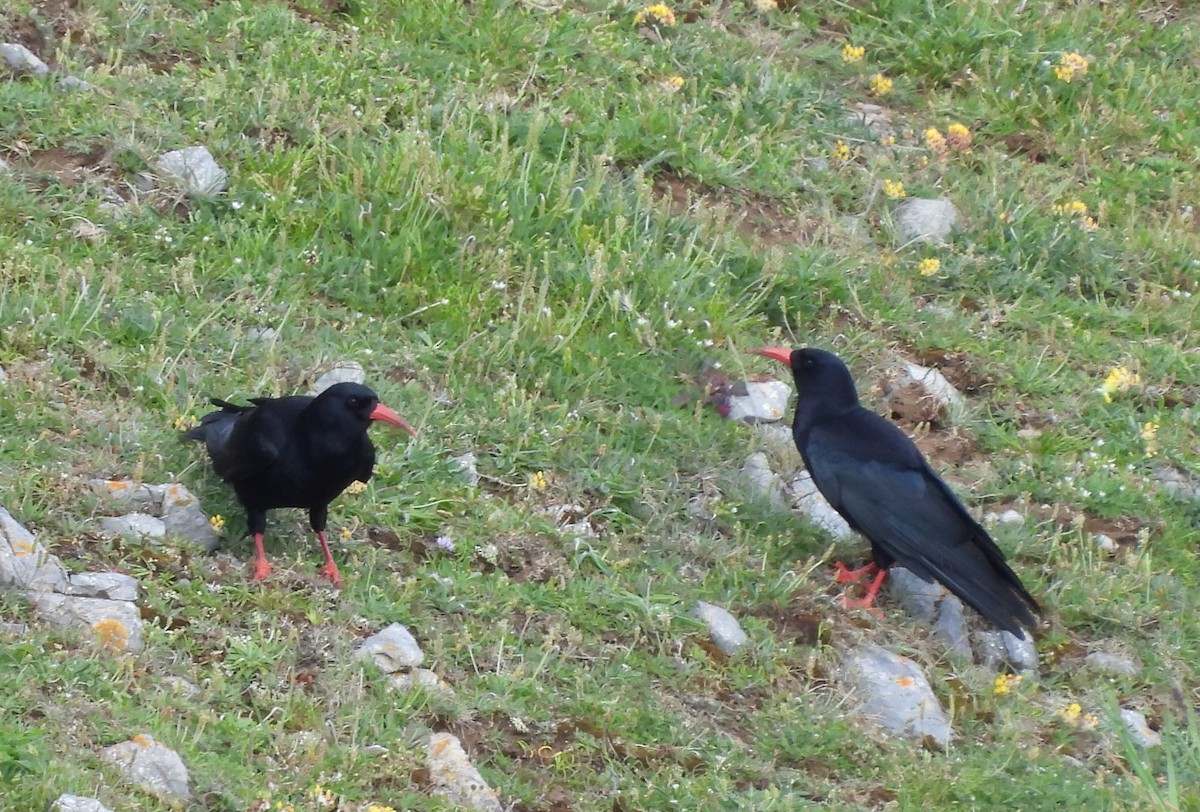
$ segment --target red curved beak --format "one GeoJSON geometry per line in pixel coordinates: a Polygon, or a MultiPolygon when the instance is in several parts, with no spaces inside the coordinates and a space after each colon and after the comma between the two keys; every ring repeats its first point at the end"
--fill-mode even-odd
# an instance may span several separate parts
{"type": "Polygon", "coordinates": [[[759,355],[773,359],[782,363],[790,367],[792,351],[787,349],[774,347],[763,347],[747,350],[747,353],[759,355]]]}
{"type": "Polygon", "coordinates": [[[373,420],[378,420],[392,424],[402,429],[414,437],[417,437],[417,431],[408,423],[398,415],[395,411],[379,402],[369,416],[373,420]]]}

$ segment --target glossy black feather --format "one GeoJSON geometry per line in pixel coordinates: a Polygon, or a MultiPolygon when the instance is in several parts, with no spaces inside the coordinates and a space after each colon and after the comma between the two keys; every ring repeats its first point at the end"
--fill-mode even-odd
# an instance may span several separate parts
{"type": "Polygon", "coordinates": [[[803,349],[791,353],[791,365],[799,393],[793,431],[795,442],[820,492],[857,532],[869,539],[877,566],[885,568],[896,562],[926,580],[937,580],[997,627],[1023,637],[1022,627],[1035,628],[1038,605],[1006,562],[1003,553],[929,465],[909,437],[893,424],[861,406],[849,371],[836,356],[817,349],[803,349]]]}
{"type": "Polygon", "coordinates": [[[370,388],[356,384],[336,384],[315,397],[254,398],[250,406],[240,406],[216,399],[211,401],[221,409],[204,415],[199,426],[185,433],[186,438],[204,442],[217,475],[231,484],[248,515],[251,532],[264,532],[266,510],[283,507],[308,508],[313,530],[324,531],[328,504],[355,480],[368,481],[372,475],[376,452],[367,432],[378,398],[370,388]]]}

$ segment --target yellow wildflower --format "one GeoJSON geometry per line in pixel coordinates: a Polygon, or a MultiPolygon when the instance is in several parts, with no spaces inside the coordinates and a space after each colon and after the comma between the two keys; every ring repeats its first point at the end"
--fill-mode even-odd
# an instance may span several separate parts
{"type": "Polygon", "coordinates": [[[839,139],[836,142],[833,155],[837,160],[844,161],[850,160],[852,156],[852,152],[845,142],[839,139]]]}
{"type": "Polygon", "coordinates": [[[997,676],[994,682],[993,691],[994,695],[1001,695],[1006,694],[1017,687],[1023,678],[1021,675],[1011,674],[1002,674],[997,676]]]}
{"type": "Polygon", "coordinates": [[[870,88],[871,93],[876,96],[883,96],[889,93],[892,89],[893,85],[893,81],[880,72],[872,76],[870,88]]]}
{"type": "Polygon", "coordinates": [[[925,258],[919,263],[918,268],[920,275],[925,276],[931,276],[936,274],[940,268],[940,260],[936,258],[925,258]]]}
{"type": "Polygon", "coordinates": [[[1096,231],[1099,227],[1098,222],[1092,215],[1085,215],[1080,218],[1080,226],[1087,231],[1096,231]]]}
{"type": "Polygon", "coordinates": [[[355,480],[347,486],[344,492],[347,494],[354,495],[360,494],[366,490],[368,486],[362,481],[355,480]]]}
{"type": "Polygon", "coordinates": [[[674,12],[665,4],[660,3],[647,6],[637,13],[634,20],[638,24],[648,23],[652,25],[660,25],[671,27],[676,25],[676,18],[674,12]]]}
{"type": "Polygon", "coordinates": [[[861,62],[865,54],[865,47],[861,46],[854,46],[848,42],[843,45],[841,56],[844,63],[853,64],[861,62]]]}
{"type": "Polygon", "coordinates": [[[347,540],[351,538],[353,534],[349,527],[342,527],[340,532],[340,536],[342,540],[347,540]]]}
{"type": "Polygon", "coordinates": [[[1082,711],[1080,704],[1074,702],[1057,711],[1057,715],[1066,722],[1070,724],[1075,724],[1080,718],[1082,711]]]}
{"type": "Polygon", "coordinates": [[[881,140],[882,145],[887,146],[894,146],[895,142],[895,137],[892,135],[886,135],[881,140]]]}
{"type": "Polygon", "coordinates": [[[1065,83],[1071,83],[1077,78],[1081,78],[1087,74],[1090,62],[1086,57],[1074,52],[1069,52],[1061,56],[1058,65],[1054,67],[1054,72],[1057,78],[1065,83]]]}
{"type": "Polygon", "coordinates": [[[997,215],[997,219],[1000,223],[1005,224],[1010,221],[1010,215],[1006,212],[1001,212],[997,215]]]}
{"type": "Polygon", "coordinates": [[[669,93],[673,93],[681,89],[685,82],[684,76],[674,75],[664,79],[659,82],[660,87],[669,93]]]}
{"type": "Polygon", "coordinates": [[[902,181],[889,179],[883,180],[883,189],[886,196],[893,199],[902,199],[907,195],[902,181]]]}
{"type": "Polygon", "coordinates": [[[972,135],[969,129],[964,125],[957,123],[953,123],[947,127],[947,142],[952,149],[959,151],[964,151],[970,148],[972,139],[972,135]]]}
{"type": "Polygon", "coordinates": [[[1159,428],[1159,424],[1155,422],[1146,422],[1141,426],[1140,434],[1145,446],[1145,456],[1148,458],[1156,456],[1159,452],[1159,445],[1156,436],[1159,428]]]}
{"type": "Polygon", "coordinates": [[[548,481],[543,471],[537,471],[529,477],[529,486],[536,490],[545,490],[548,486],[548,481]]]}
{"type": "Polygon", "coordinates": [[[379,804],[372,803],[367,808],[366,812],[397,812],[393,807],[379,804]]]}
{"type": "Polygon", "coordinates": [[[333,809],[337,803],[337,798],[331,791],[318,784],[313,787],[306,795],[308,799],[314,801],[321,806],[328,809],[333,809]]]}
{"type": "Polygon", "coordinates": [[[214,531],[218,533],[222,532],[225,526],[225,519],[219,514],[214,514],[209,519],[209,524],[214,531]]]}
{"type": "Polygon", "coordinates": [[[944,156],[948,151],[947,140],[937,128],[931,127],[924,131],[923,136],[927,148],[937,156],[944,156]]]}
{"type": "Polygon", "coordinates": [[[174,422],[174,428],[181,431],[190,428],[195,421],[194,417],[190,415],[184,415],[177,418],[174,422]]]}
{"type": "Polygon", "coordinates": [[[1099,389],[1106,403],[1111,403],[1115,394],[1124,393],[1140,383],[1140,376],[1124,366],[1116,366],[1111,369],[1099,389]]]}
{"type": "Polygon", "coordinates": [[[767,13],[773,11],[778,10],[778,4],[777,0],[755,0],[754,4],[757,11],[761,13],[767,13]]]}
{"type": "Polygon", "coordinates": [[[1052,212],[1057,215],[1065,217],[1073,217],[1082,218],[1088,215],[1088,208],[1086,204],[1079,200],[1075,199],[1066,203],[1056,204],[1052,207],[1052,212]]]}

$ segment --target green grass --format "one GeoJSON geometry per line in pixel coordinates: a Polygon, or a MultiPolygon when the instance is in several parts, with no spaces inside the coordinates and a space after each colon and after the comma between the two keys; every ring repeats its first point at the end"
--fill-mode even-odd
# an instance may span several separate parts
{"type": "MultiPolygon", "coordinates": [[[[1154,486],[1156,464],[1199,470],[1197,348],[1197,18],[1191,9],[1152,3],[885,2],[758,12],[750,2],[686,3],[674,28],[639,32],[633,4],[601,2],[254,3],[72,4],[21,1],[0,16],[0,36],[99,86],[99,93],[62,93],[47,79],[0,79],[0,154],[16,171],[0,175],[0,485],[1,503],[76,569],[120,569],[140,578],[149,625],[144,654],[117,658],[43,626],[0,638],[0,786],[6,809],[43,809],[62,792],[95,793],[116,809],[160,809],[156,800],[123,787],[99,749],[145,731],[182,753],[200,810],[242,810],[261,800],[317,811],[316,785],[359,807],[443,808],[426,793],[423,747],[430,730],[454,731],[504,800],[520,810],[1089,808],[1197,809],[1198,508],[1154,486]],[[735,472],[763,439],[696,400],[677,405],[707,361],[734,377],[770,371],[741,350],[774,342],[832,347],[850,362],[868,404],[878,409],[888,361],[957,358],[947,370],[969,397],[955,429],[972,443],[965,461],[937,460],[981,509],[1025,504],[1030,521],[996,535],[1047,611],[1040,680],[995,696],[990,673],[956,660],[891,603],[881,623],[849,616],[833,605],[821,532],[747,492],[735,472]],[[203,412],[206,397],[293,394],[341,359],[360,360],[373,387],[422,431],[415,442],[376,430],[380,462],[369,490],[334,502],[332,535],[348,588],[335,596],[313,577],[319,554],[298,512],[276,511],[267,537],[277,576],[261,588],[247,582],[248,545],[236,501],[174,428],[203,412]],[[834,674],[841,651],[869,639],[918,659],[953,718],[959,738],[942,754],[888,738],[848,714],[834,674]],[[103,511],[83,482],[95,476],[183,482],[229,524],[218,556],[100,538],[88,522],[103,511]],[[386,693],[380,677],[350,656],[362,635],[398,620],[411,628],[455,696],[386,693]],[[125,198],[158,153],[204,143],[231,176],[227,194],[189,202],[158,188],[115,215],[101,205],[113,191],[125,198]],[[897,246],[883,180],[901,181],[909,196],[948,196],[960,210],[961,228],[945,246],[897,246]],[[743,655],[717,660],[689,609],[698,598],[734,608],[752,638],[743,655]],[[1140,707],[1162,732],[1165,746],[1146,752],[1113,731],[1117,705],[1140,707]],[[1093,648],[1124,649],[1146,665],[1141,677],[1115,680],[1079,668],[1093,648]],[[601,535],[578,540],[560,534],[542,508],[578,504],[601,535]],[[958,122],[972,131],[971,149],[932,155],[922,133],[958,122]],[[1118,364],[1141,378],[1109,404],[1097,390],[1118,364]],[[862,102],[885,107],[888,132],[871,131],[849,115],[862,102]],[[467,488],[449,458],[476,452],[483,485],[467,488]],[[1064,83],[1053,70],[1072,51],[1090,59],[1087,75],[1064,83]],[[1056,713],[1073,701],[1098,718],[1095,730],[1076,729],[1056,713]],[[1105,558],[1091,536],[1118,528],[1123,553],[1105,558]],[[861,64],[842,62],[843,42],[865,46],[861,64]],[[1157,423],[1157,455],[1148,459],[1144,424],[1157,423]],[[885,97],[869,94],[876,72],[894,81],[885,97]],[[430,552],[435,535],[453,537],[456,553],[430,552]],[[274,345],[250,337],[268,325],[283,335],[274,345]],[[1080,200],[1092,221],[1053,208],[1080,200]]],[[[4,595],[0,620],[28,620],[25,601],[4,595]]]]}

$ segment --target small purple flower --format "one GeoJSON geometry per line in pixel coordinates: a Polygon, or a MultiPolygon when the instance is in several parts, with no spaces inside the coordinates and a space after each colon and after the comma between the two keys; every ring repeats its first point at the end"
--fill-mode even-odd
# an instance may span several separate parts
{"type": "Polygon", "coordinates": [[[437,547],[442,550],[448,552],[454,552],[456,548],[453,539],[448,536],[438,536],[435,541],[437,547]]]}

